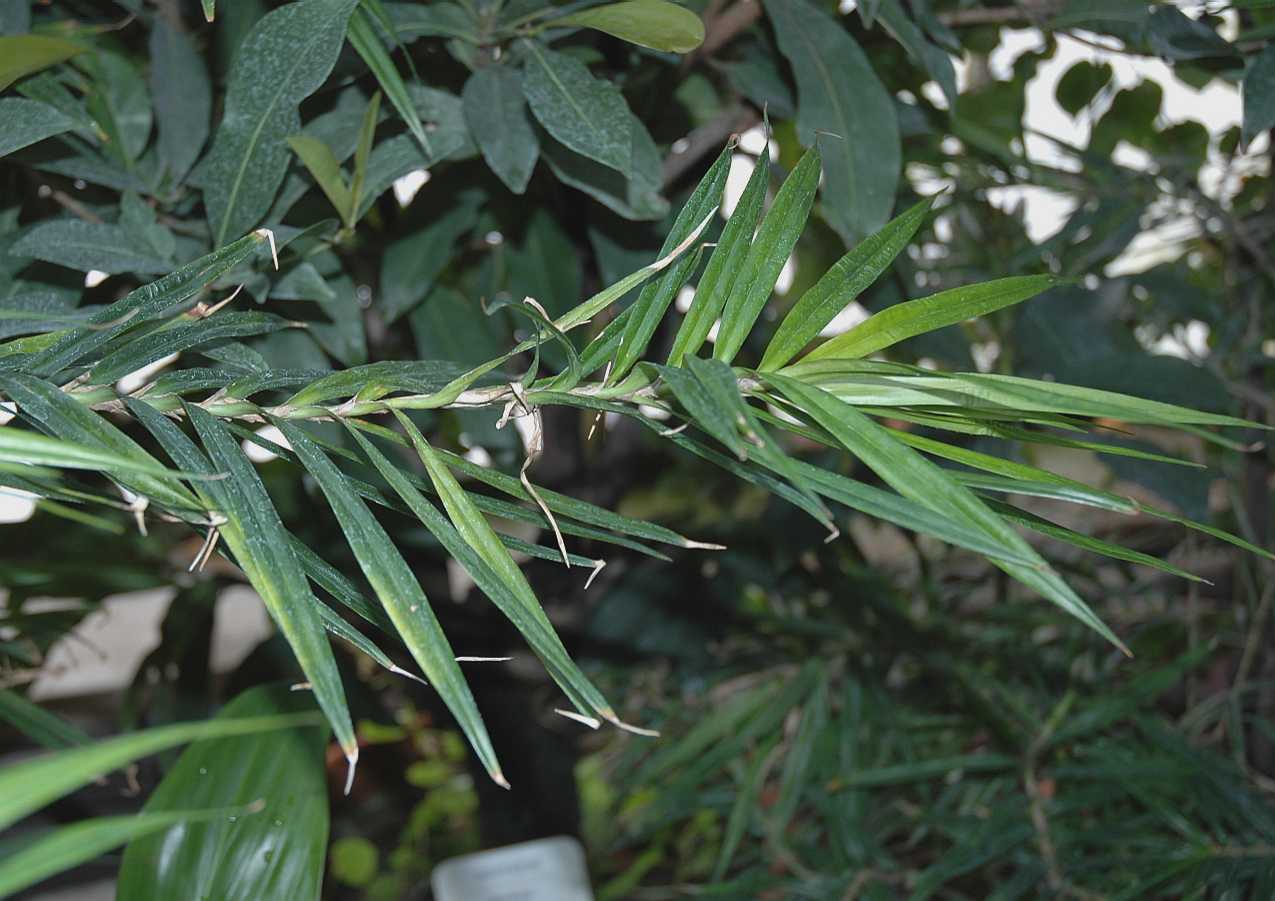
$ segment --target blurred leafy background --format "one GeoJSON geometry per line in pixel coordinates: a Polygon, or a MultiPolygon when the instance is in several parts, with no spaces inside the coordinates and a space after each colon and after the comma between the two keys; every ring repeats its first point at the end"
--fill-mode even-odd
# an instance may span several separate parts
{"type": "MultiPolygon", "coordinates": [[[[0,294],[21,316],[0,322],[5,339],[113,299],[139,276],[165,272],[257,224],[338,220],[340,255],[318,245],[282,279],[255,273],[244,288],[257,301],[305,301],[310,327],[251,339],[270,367],[304,374],[405,356],[476,364],[504,351],[523,324],[506,311],[474,316],[479,300],[537,298],[551,317],[658,256],[677,209],[731,135],[742,134],[727,184],[728,210],[759,153],[786,172],[818,138],[826,166],[819,203],[764,316],[772,321],[844,252],[918,198],[944,192],[907,252],[831,326],[839,330],[903,300],[991,278],[1047,272],[1077,280],[1033,302],[908,340],[890,351],[902,363],[1047,378],[1270,422],[1275,337],[1268,131],[1275,123],[1275,8],[1263,2],[865,0],[839,8],[806,0],[687,2],[703,31],[677,17],[659,38],[587,20],[588,2],[360,3],[346,44],[332,37],[333,77],[297,94],[290,155],[257,160],[277,181],[222,192],[234,129],[214,130],[240,46],[273,3],[218,2],[211,24],[194,2],[7,2],[0,5],[1,40],[40,34],[48,57],[25,71],[17,53],[0,57],[0,122],[38,116],[29,146],[0,145],[0,294]],[[567,80],[585,108],[580,116],[554,108],[553,82],[567,80]],[[359,146],[369,118],[397,130],[369,152],[359,146]],[[362,185],[331,174],[365,153],[362,185]],[[209,226],[191,226],[195,188],[204,194],[209,226]]],[[[547,412],[551,449],[535,470],[541,484],[730,548],[725,554],[678,550],[668,562],[581,540],[572,549],[608,562],[592,585],[543,559],[523,567],[571,651],[629,721],[660,729],[662,738],[586,732],[552,713],[553,683],[518,660],[466,669],[514,790],[489,784],[435,695],[346,651],[337,651],[363,755],[351,800],[332,805],[325,897],[426,898],[431,867],[453,854],[563,832],[584,839],[599,898],[1275,898],[1275,667],[1271,563],[1164,521],[1028,498],[1028,510],[1203,576],[1199,583],[1041,539],[1051,559],[1134,652],[1131,660],[975,556],[858,515],[840,518],[841,541],[782,501],[680,453],[622,419],[595,435],[590,411],[547,412]]],[[[50,667],[49,651],[111,595],[169,585],[198,547],[160,546],[110,520],[111,543],[60,518],[80,512],[44,500],[0,547],[6,689],[24,689],[50,667]]],[[[1270,454],[1259,431],[1222,441],[1144,427],[1093,438],[1206,463],[1200,470],[974,435],[967,446],[1045,466],[1271,545],[1270,454]]],[[[226,671],[211,667],[211,638],[237,572],[215,564],[177,583],[156,647],[123,691],[60,700],[50,706],[92,735],[204,717],[251,685],[293,676],[288,646],[273,635],[226,671]]],[[[518,644],[505,620],[465,599],[474,589],[427,532],[396,534],[430,595],[457,601],[439,614],[462,653],[498,657],[518,644]]],[[[422,421],[450,447],[513,472],[522,456],[518,435],[481,412],[449,411],[422,421]]],[[[176,758],[174,753],[47,808],[52,823],[133,811],[176,758]]],[[[281,460],[258,467],[284,520],[327,560],[349,552],[281,460]]],[[[110,856],[59,877],[70,885],[116,872],[110,856]]],[[[340,793],[341,759],[328,749],[329,791],[340,793]]]]}

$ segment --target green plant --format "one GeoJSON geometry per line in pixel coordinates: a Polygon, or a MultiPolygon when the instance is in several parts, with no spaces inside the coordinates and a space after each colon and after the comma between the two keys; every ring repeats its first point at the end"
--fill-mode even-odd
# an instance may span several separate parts
{"type": "MultiPolygon", "coordinates": [[[[656,51],[686,53],[705,37],[697,16],[659,0],[580,8],[300,0],[266,12],[263,4],[202,4],[229,60],[220,96],[179,4],[125,4],[144,24],[151,80],[142,78],[134,39],[45,13],[45,34],[10,35],[1,81],[23,96],[0,100],[7,179],[19,201],[5,210],[0,395],[16,418],[0,428],[0,484],[35,495],[42,511],[111,534],[143,559],[142,577],[188,589],[218,554],[235,564],[269,610],[354,779],[360,744],[332,634],[390,673],[425,679],[497,785],[506,779],[474,694],[421,571],[426,550],[455,560],[537,655],[575,721],[636,731],[569,652],[517,559],[554,560],[597,576],[603,561],[572,553],[577,540],[660,559],[671,549],[714,550],[670,527],[535,483],[556,452],[545,411],[579,409],[593,432],[613,414],[803,511],[836,539],[843,507],[971,551],[1122,649],[1125,643],[1021,533],[1022,528],[1095,553],[1194,579],[1166,561],[1043,518],[1017,501],[1025,495],[1170,521],[1269,558],[1264,548],[1212,525],[966,442],[971,436],[1192,468],[1191,460],[1104,440],[1127,425],[1179,430],[1224,448],[1239,442],[1218,429],[1255,428],[1249,419],[1094,387],[1000,372],[941,372],[907,361],[900,347],[1031,300],[1056,307],[1083,272],[1002,275],[886,305],[843,334],[815,343],[837,314],[883,282],[932,214],[966,201],[902,191],[906,210],[894,219],[901,149],[897,107],[855,41],[803,0],[765,3],[777,51],[791,66],[798,94],[779,168],[789,170],[768,206],[774,163],[765,157],[716,235],[734,144],[727,145],[670,216],[657,143],[621,91],[665,78],[634,65],[611,83],[588,70],[597,54],[570,31],[588,27],[656,51]],[[545,258],[576,252],[549,210],[578,191],[630,222],[667,218],[657,251],[615,252],[591,293],[577,271],[542,273],[545,258]],[[781,271],[807,230],[815,201],[837,248],[773,328],[763,316],[781,271]],[[438,187],[401,210],[387,192],[399,177],[427,168],[438,187]],[[424,37],[444,48],[460,71],[425,72],[403,45],[424,37]],[[186,577],[157,561],[192,534],[201,542],[186,577]],[[468,430],[482,430],[499,458],[489,467],[462,454],[468,430]],[[522,218],[519,246],[497,256],[506,222],[522,218]],[[694,297],[676,330],[669,308],[693,279],[694,297]],[[250,443],[280,458],[260,471],[246,456],[250,443]],[[533,198],[529,215],[506,210],[509,193],[533,198]],[[527,524],[550,538],[522,538],[509,523],[527,524]],[[69,179],[92,185],[82,199],[64,190],[69,179]],[[827,64],[856,78],[821,80],[827,64]],[[81,291],[88,270],[107,278],[81,291]]],[[[273,737],[217,737],[290,722],[307,695],[257,689],[202,726],[163,727],[16,766],[2,776],[26,792],[8,823],[134,757],[198,737],[136,819],[71,825],[13,856],[7,890],[128,841],[122,880],[136,896],[218,891],[243,871],[187,865],[159,873],[153,833],[179,820],[183,861],[230,841],[247,858],[277,835],[289,843],[288,896],[316,894],[328,835],[314,716],[288,733],[297,785],[271,775],[273,737]],[[201,780],[199,762],[235,756],[256,781],[201,780]],[[274,816],[299,796],[323,810],[301,821],[274,816]],[[227,830],[220,817],[256,817],[257,830],[227,830]]],[[[950,61],[895,3],[868,4],[956,103],[950,61]]],[[[9,669],[38,665],[53,637],[22,613],[35,589],[13,578],[8,602],[18,633],[3,649],[9,669]]],[[[827,693],[856,690],[813,669],[800,675],[800,744],[825,733],[827,693]]],[[[54,748],[86,741],[11,691],[5,716],[54,748]]],[[[995,121],[957,107],[956,134],[1000,165],[1015,166],[995,121]]],[[[770,749],[764,742],[739,758],[742,785],[756,787],[770,749]]],[[[1170,40],[1182,24],[1148,13],[1146,40],[1170,40]]],[[[799,773],[782,796],[779,832],[801,803],[799,773]]],[[[80,598],[102,592],[53,568],[41,588],[72,581],[80,598]]],[[[724,876],[734,852],[721,851],[713,868],[724,876]]],[[[1249,131],[1269,126],[1255,101],[1249,131]]],[[[98,538],[87,559],[109,555],[98,538]]],[[[738,843],[741,812],[726,828],[738,843]]]]}

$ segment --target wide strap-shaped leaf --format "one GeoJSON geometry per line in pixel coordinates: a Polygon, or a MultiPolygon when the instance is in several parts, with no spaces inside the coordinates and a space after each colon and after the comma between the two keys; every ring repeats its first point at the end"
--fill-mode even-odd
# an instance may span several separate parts
{"type": "Polygon", "coordinates": [[[821,173],[821,156],[817,147],[807,151],[781,187],[745,257],[722,314],[720,328],[714,347],[714,358],[730,364],[748,336],[771,293],[782,268],[804,229],[815,195],[821,173]]]}
{"type": "MultiPolygon", "coordinates": [[[[617,383],[644,354],[650,341],[673,299],[693,269],[698,256],[691,254],[682,257],[664,272],[644,286],[633,306],[622,335],[609,381],[617,383]]],[[[729,172],[731,153],[728,147],[720,155],[696,187],[679,213],[660,251],[663,258],[685,241],[718,207],[729,172]]]]}
{"type": "MultiPolygon", "coordinates": [[[[527,595],[511,587],[513,583],[493,569],[475,548],[367,438],[357,432],[352,432],[359,446],[382,475],[429,531],[437,537],[449,554],[466,568],[478,586],[514,625],[537,654],[551,675],[583,715],[590,716],[594,713],[612,721],[616,717],[611,707],[570,658],[532,593],[527,595]]],[[[472,520],[476,514],[465,498],[451,498],[475,543],[484,544],[483,529],[472,520]]]]}
{"type": "MultiPolygon", "coordinates": [[[[42,835],[0,861],[0,897],[7,897],[52,876],[93,860],[109,851],[135,839],[155,834],[181,823],[196,823],[216,819],[238,819],[250,812],[243,808],[210,810],[185,809],[125,816],[114,816],[86,819],[42,835]]],[[[142,897],[130,894],[126,897],[142,897]]]]}
{"type": "MultiPolygon", "coordinates": [[[[177,816],[185,807],[232,809],[215,819],[187,819],[162,835],[154,834],[132,840],[124,855],[118,882],[118,897],[146,901],[202,898],[237,901],[272,898],[318,901],[325,868],[329,821],[324,755],[327,731],[321,723],[232,739],[212,738],[191,743],[147,800],[141,816],[177,816]]],[[[309,699],[282,684],[252,688],[230,701],[213,722],[243,717],[282,716],[307,708],[309,699]]]]}
{"type": "Polygon", "coordinates": [[[347,23],[358,0],[300,0],[272,11],[258,21],[236,52],[227,90],[224,115],[204,166],[202,186],[214,243],[220,246],[233,236],[253,229],[267,212],[287,171],[290,155],[285,138],[302,130],[297,106],[326,80],[344,42],[347,23]]]}
{"type": "Polygon", "coordinates": [[[1013,528],[993,512],[968,488],[913,449],[891,437],[888,431],[852,406],[820,389],[784,376],[772,374],[765,377],[786,397],[901,494],[978,531],[1005,547],[1037,561],[1033,567],[993,560],[996,565],[1025,584],[1035,589],[1123,650],[1124,646],[1079,596],[1039,557],[1013,528]]]}
{"type": "Polygon", "coordinates": [[[743,191],[722,232],[696,287],[694,298],[679,328],[667,361],[669,366],[680,366],[685,356],[697,353],[721,313],[741,272],[761,216],[769,180],[769,153],[768,149],[757,162],[743,191]]]}
{"type": "Polygon", "coordinates": [[[797,302],[784,318],[767,348],[759,369],[774,370],[786,364],[811,341],[851,302],[876,280],[907,245],[932,207],[935,198],[929,198],[918,203],[877,232],[860,242],[828,270],[797,302]]]}
{"type": "Polygon", "coordinates": [[[929,297],[896,304],[877,313],[850,330],[833,338],[810,353],[806,359],[814,360],[838,357],[860,358],[889,347],[903,340],[970,319],[1025,301],[1060,283],[1053,275],[1011,277],[949,290],[929,297]]]}
{"type": "Polygon", "coordinates": [[[230,718],[165,726],[101,741],[85,746],[41,755],[0,769],[0,829],[4,829],[48,803],[133,761],[184,743],[202,738],[238,736],[303,725],[312,725],[319,720],[315,713],[230,718]]]}
{"type": "Polygon", "coordinates": [[[129,402],[129,410],[152,433],[172,459],[192,472],[226,472],[225,480],[196,483],[208,506],[226,521],[217,526],[226,543],[287,640],[350,765],[351,777],[359,753],[340,678],[319,612],[320,602],[313,594],[286,532],[259,476],[225,426],[202,409],[189,405],[185,409],[209,454],[207,459],[173,421],[140,402],[129,402]]]}
{"type": "Polygon", "coordinates": [[[299,426],[282,419],[274,421],[325,495],[369,583],[427,679],[450,710],[494,782],[507,787],[477,705],[455,659],[453,651],[416,577],[385,531],[332,462],[299,426]]]}

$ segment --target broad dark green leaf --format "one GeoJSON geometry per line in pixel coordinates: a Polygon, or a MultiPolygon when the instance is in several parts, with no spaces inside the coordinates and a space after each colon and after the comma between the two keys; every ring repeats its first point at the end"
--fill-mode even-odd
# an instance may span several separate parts
{"type": "Polygon", "coordinates": [[[19,79],[84,52],[87,47],[61,38],[33,34],[0,37],[0,92],[19,79]]]}
{"type": "Polygon", "coordinates": [[[390,244],[381,259],[380,294],[375,302],[387,322],[393,322],[410,311],[428,295],[438,277],[454,256],[454,244],[476,226],[483,195],[477,191],[462,193],[450,207],[431,216],[428,225],[390,244]]]}
{"type": "Polygon", "coordinates": [[[844,357],[861,358],[891,346],[903,340],[977,317],[1027,300],[1058,284],[1056,277],[1046,275],[1012,277],[954,289],[925,298],[896,304],[877,313],[850,330],[829,340],[811,352],[806,359],[813,360],[844,357]]]}
{"type": "Polygon", "coordinates": [[[285,138],[300,131],[299,103],[321,86],[333,67],[344,40],[347,22],[357,0],[302,0],[274,10],[257,23],[239,48],[230,76],[223,119],[216,132],[203,175],[204,198],[214,242],[218,246],[256,226],[268,209],[287,171],[290,154],[285,138]]]}
{"type": "Polygon", "coordinates": [[[477,70],[467,80],[463,92],[465,118],[487,164],[508,188],[516,194],[523,194],[539,156],[539,142],[529,121],[520,73],[509,66],[492,64],[477,70]]]}
{"type": "Polygon", "coordinates": [[[283,420],[276,420],[276,424],[323,491],[361,568],[425,676],[452,713],[492,779],[499,784],[507,787],[480,713],[448,642],[419,583],[390,538],[349,484],[341,472],[300,427],[283,420]]]}
{"type": "MultiPolygon", "coordinates": [[[[645,353],[648,345],[678,291],[692,273],[698,258],[694,253],[683,256],[663,273],[645,285],[634,303],[622,336],[609,381],[618,382],[645,353]]],[[[720,155],[693,191],[676,218],[660,250],[660,256],[664,257],[685,241],[704,224],[719,206],[730,166],[731,151],[728,147],[720,155]]]]}
{"type": "Polygon", "coordinates": [[[771,294],[781,270],[804,229],[820,178],[822,157],[816,147],[806,152],[779,190],[751,245],[727,299],[713,353],[715,359],[730,363],[743,345],[771,294]]]}
{"type": "Polygon", "coordinates": [[[163,14],[154,18],[149,41],[150,60],[150,88],[154,102],[156,126],[158,131],[157,150],[171,184],[180,184],[198,158],[209,135],[212,110],[212,92],[210,80],[203,57],[187,34],[173,27],[163,14]]]}
{"type": "MultiPolygon", "coordinates": [[[[928,40],[920,27],[908,14],[898,0],[879,0],[876,6],[876,15],[907,51],[914,61],[924,68],[942,90],[950,109],[955,107],[958,93],[955,69],[949,56],[944,50],[928,40]]],[[[865,25],[871,26],[866,8],[860,6],[860,12],[865,18],[865,25]]]]}
{"type": "Polygon", "coordinates": [[[45,103],[23,98],[0,98],[0,122],[4,122],[4,129],[0,136],[0,157],[4,156],[48,138],[75,128],[75,121],[55,108],[45,103]]]}
{"type": "Polygon", "coordinates": [[[1268,45],[1263,51],[1255,56],[1248,65],[1241,84],[1243,103],[1243,139],[1246,144],[1260,133],[1275,126],[1275,45],[1268,45]]]}
{"type": "MultiPolygon", "coordinates": [[[[142,816],[180,815],[183,808],[232,808],[230,816],[185,821],[164,834],[132,839],[124,855],[118,882],[119,897],[147,901],[166,901],[177,898],[246,901],[263,898],[318,899],[324,874],[329,818],[324,756],[327,729],[312,722],[303,726],[235,739],[212,738],[191,743],[147,800],[142,816]],[[234,808],[250,808],[251,815],[235,815],[234,808]]],[[[249,689],[224,707],[213,723],[245,717],[284,717],[308,709],[311,701],[304,695],[279,685],[249,689]]]]}
{"type": "Polygon", "coordinates": [[[169,272],[173,266],[150,248],[139,244],[123,226],[73,219],[41,222],[32,227],[11,248],[12,253],[83,271],[97,270],[113,274],[121,273],[158,274],[169,272]]]}
{"type": "Polygon", "coordinates": [[[1110,83],[1115,72],[1109,63],[1095,63],[1088,60],[1080,60],[1071,66],[1058,81],[1055,90],[1055,96],[1060,106],[1070,114],[1076,116],[1093,101],[1100,91],[1110,83]]]}
{"type": "Polygon", "coordinates": [[[575,58],[552,50],[535,40],[526,40],[521,45],[526,51],[523,84],[525,96],[536,118],[554,138],[573,151],[616,170],[627,178],[633,170],[633,118],[621,93],[610,83],[593,77],[585,65],[575,58]]]}
{"type": "Polygon", "coordinates": [[[85,746],[45,754],[0,769],[0,828],[6,828],[34,811],[68,793],[133,761],[184,743],[204,738],[240,736],[279,729],[314,724],[318,718],[314,713],[230,718],[170,725],[96,742],[85,746]]]}
{"type": "Polygon", "coordinates": [[[699,280],[692,303],[676,335],[667,361],[670,366],[680,366],[685,356],[696,354],[713,327],[732,292],[747,256],[762,213],[769,177],[769,150],[757,162],[746,186],[730,216],[699,280]]]}
{"type": "Polygon", "coordinates": [[[704,25],[697,15],[684,7],[664,0],[623,0],[619,2],[593,7],[552,20],[548,24],[555,26],[578,26],[596,29],[629,42],[655,50],[676,53],[689,53],[704,41],[704,25]]]}
{"type": "Polygon", "coordinates": [[[892,97],[882,86],[863,51],[839,22],[807,0],[765,0],[764,6],[776,32],[780,50],[792,66],[798,89],[798,129],[803,145],[812,146],[820,132],[826,132],[825,182],[822,193],[825,216],[847,243],[858,240],[883,226],[893,206],[901,158],[898,126],[892,97]]]}
{"type": "Polygon", "coordinates": [[[477,44],[481,39],[477,32],[474,17],[459,4],[450,2],[432,2],[428,4],[398,2],[382,4],[395,26],[395,32],[401,41],[409,41],[428,36],[458,38],[477,44]]]}
{"type": "Polygon", "coordinates": [[[917,204],[863,241],[834,264],[797,302],[782,321],[766,350],[759,368],[763,370],[775,370],[786,364],[810,342],[843,309],[873,283],[907,245],[933,205],[934,197],[917,204]]]}
{"type": "Polygon", "coordinates": [[[154,113],[148,87],[140,69],[128,58],[120,54],[100,51],[79,62],[93,77],[93,90],[86,96],[86,106],[106,135],[105,153],[128,169],[132,168],[146,147],[153,124],[154,113]]]}
{"type": "Polygon", "coordinates": [[[88,862],[125,843],[161,832],[182,823],[195,824],[214,819],[237,819],[251,813],[243,808],[212,810],[179,809],[165,812],[86,819],[42,835],[0,862],[0,897],[6,897],[52,876],[88,862]]]}
{"type": "Polygon", "coordinates": [[[638,119],[631,121],[631,175],[627,177],[617,170],[573,151],[546,134],[540,136],[541,155],[560,182],[586,193],[622,217],[634,220],[660,220],[668,213],[668,203],[660,194],[662,187],[662,162],[659,151],[650,135],[638,119]]]}

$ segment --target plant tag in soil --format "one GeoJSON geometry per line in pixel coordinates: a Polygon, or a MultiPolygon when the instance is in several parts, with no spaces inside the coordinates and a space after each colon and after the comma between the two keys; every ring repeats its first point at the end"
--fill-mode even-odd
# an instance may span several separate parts
{"type": "Polygon", "coordinates": [[[437,901],[593,901],[582,847],[574,837],[558,836],[509,846],[450,859],[439,865],[432,873],[432,887],[437,901]]]}

